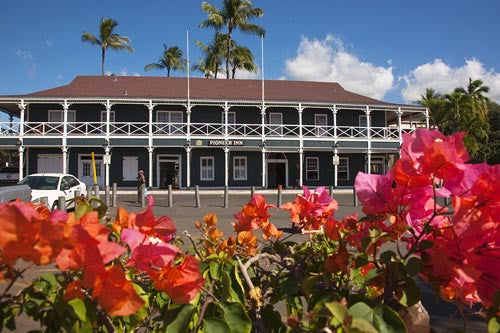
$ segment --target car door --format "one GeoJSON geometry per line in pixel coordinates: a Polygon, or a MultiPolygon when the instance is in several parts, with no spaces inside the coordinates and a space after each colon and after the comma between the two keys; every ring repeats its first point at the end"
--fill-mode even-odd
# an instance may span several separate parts
{"type": "MultiPolygon", "coordinates": [[[[74,191],[76,190],[74,186],[72,187],[72,177],[68,176],[64,176],[61,181],[60,189],[64,195],[65,197],[66,202],[74,198],[74,191]]],[[[73,184],[74,185],[74,181],[73,184]]]]}

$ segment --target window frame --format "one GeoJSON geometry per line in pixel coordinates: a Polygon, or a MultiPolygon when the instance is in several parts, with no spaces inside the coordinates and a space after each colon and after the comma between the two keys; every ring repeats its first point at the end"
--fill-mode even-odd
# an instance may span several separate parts
{"type": "Polygon", "coordinates": [[[283,136],[283,113],[279,112],[269,112],[269,122],[268,120],[269,126],[270,124],[269,129],[270,135],[283,136]],[[277,123],[273,122],[273,116],[276,116],[279,115],[279,123],[277,123]]]}
{"type": "Polygon", "coordinates": [[[316,136],[327,136],[328,132],[327,128],[328,124],[328,115],[323,113],[317,113],[314,115],[314,119],[316,130],[316,136]],[[324,118],[324,123],[320,124],[319,125],[318,119],[320,118],[324,118]]]}
{"type": "Polygon", "coordinates": [[[306,157],[306,164],[305,162],[306,168],[306,180],[311,181],[318,181],[319,179],[319,157],[306,157]],[[311,161],[314,160],[316,161],[316,166],[314,171],[314,169],[310,169],[309,162],[310,161],[311,161]],[[316,178],[313,178],[309,177],[309,173],[311,172],[316,172],[316,178]]]}
{"type": "Polygon", "coordinates": [[[200,156],[200,181],[214,181],[215,179],[215,160],[213,156],[200,156]],[[203,173],[204,171],[205,170],[211,171],[211,177],[204,177],[203,173]],[[207,160],[205,161],[211,161],[211,166],[203,166],[203,161],[207,160]]]}
{"type": "Polygon", "coordinates": [[[246,181],[248,178],[247,156],[233,156],[233,180],[238,181],[246,181]],[[243,169],[244,173],[244,177],[236,177],[236,171],[243,169]],[[236,160],[239,160],[237,159],[245,161],[243,166],[241,165],[236,166],[236,160]]]}
{"type": "Polygon", "coordinates": [[[337,180],[348,181],[350,177],[349,162],[349,157],[339,157],[339,164],[337,170],[337,180]],[[346,177],[344,178],[339,177],[340,173],[345,173],[346,177]],[[346,163],[344,167],[342,164],[342,161],[346,161],[346,163]],[[345,167],[345,170],[341,170],[341,168],[343,168],[345,167]]]}
{"type": "MultiPolygon", "coordinates": [[[[48,110],[48,113],[47,122],[52,123],[63,123],[64,121],[64,110],[48,110]],[[51,114],[55,114],[57,113],[61,114],[61,120],[59,121],[53,121],[49,118],[51,118],[51,114]]],[[[68,110],[67,112],[68,116],[67,121],[68,123],[72,123],[76,122],[76,110],[68,110]],[[71,120],[70,118],[70,114],[72,114],[74,119],[75,120],[71,120]]]]}
{"type": "Polygon", "coordinates": [[[134,156],[130,155],[128,156],[122,156],[122,177],[123,181],[136,181],[139,168],[139,158],[138,156],[134,156]],[[125,170],[125,162],[127,161],[135,161],[136,163],[136,170],[132,171],[131,172],[130,177],[124,177],[126,176],[124,172],[125,170]]]}

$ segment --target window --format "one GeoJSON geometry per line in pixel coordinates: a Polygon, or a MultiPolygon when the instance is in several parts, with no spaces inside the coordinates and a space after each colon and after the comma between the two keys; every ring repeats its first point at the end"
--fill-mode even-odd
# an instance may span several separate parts
{"type": "Polygon", "coordinates": [[[247,180],[247,157],[243,157],[239,156],[241,157],[234,157],[233,160],[233,179],[236,180],[247,180]]]}
{"type": "MultiPolygon", "coordinates": [[[[101,123],[104,124],[99,128],[101,128],[101,132],[104,133],[106,132],[106,125],[105,127],[106,121],[106,111],[101,111],[100,116],[101,123]]],[[[114,123],[115,121],[115,111],[110,111],[110,123],[114,123]]],[[[115,126],[110,124],[110,133],[112,133],[114,132],[116,128],[115,126]]]]}
{"type": "Polygon", "coordinates": [[[349,158],[345,157],[340,157],[339,160],[338,171],[337,169],[338,175],[338,180],[349,180],[349,158]]]}
{"type": "Polygon", "coordinates": [[[316,132],[316,136],[326,136],[327,134],[327,115],[325,114],[315,114],[315,120],[316,132]]]}
{"type": "Polygon", "coordinates": [[[158,126],[160,133],[173,134],[182,134],[183,118],[183,111],[157,111],[157,122],[160,123],[158,126]]]}
{"type": "Polygon", "coordinates": [[[214,157],[201,157],[200,160],[200,180],[203,181],[213,181],[214,179],[214,157]]]}
{"type": "Polygon", "coordinates": [[[136,156],[125,156],[123,157],[122,166],[122,176],[124,181],[133,181],[137,179],[138,169],[138,157],[136,156]]]}
{"type": "MultiPolygon", "coordinates": [[[[48,113],[48,122],[59,123],[63,123],[64,119],[63,112],[63,110],[49,110],[48,113]]],[[[67,121],[68,123],[75,122],[76,120],[76,111],[74,110],[68,110],[67,113],[67,121]]]]}
{"type": "Polygon", "coordinates": [[[275,113],[271,112],[270,114],[269,112],[269,124],[274,125],[278,125],[276,126],[270,126],[269,129],[269,134],[272,135],[279,135],[279,136],[283,135],[283,129],[281,125],[283,124],[282,113],[275,113]]]}
{"type": "MultiPolygon", "coordinates": [[[[235,126],[236,122],[236,112],[229,112],[227,113],[228,117],[228,134],[235,134],[236,128],[235,126]]],[[[225,112],[223,112],[222,115],[222,123],[225,124],[225,112]]]]}
{"type": "Polygon", "coordinates": [[[306,157],[306,180],[319,180],[319,158],[317,157],[306,157]]]}

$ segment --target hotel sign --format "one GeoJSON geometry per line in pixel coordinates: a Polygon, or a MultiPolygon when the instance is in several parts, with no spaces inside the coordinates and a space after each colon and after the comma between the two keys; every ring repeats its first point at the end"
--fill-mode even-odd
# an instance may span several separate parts
{"type": "Polygon", "coordinates": [[[209,140],[208,142],[208,146],[242,146],[244,145],[244,141],[242,140],[209,140]]]}

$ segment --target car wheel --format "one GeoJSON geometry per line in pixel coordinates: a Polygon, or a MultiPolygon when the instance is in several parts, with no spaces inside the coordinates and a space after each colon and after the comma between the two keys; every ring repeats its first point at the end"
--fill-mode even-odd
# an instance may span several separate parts
{"type": "Polygon", "coordinates": [[[51,210],[53,211],[58,208],[58,200],[55,200],[53,203],[51,210]]]}

